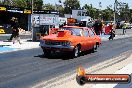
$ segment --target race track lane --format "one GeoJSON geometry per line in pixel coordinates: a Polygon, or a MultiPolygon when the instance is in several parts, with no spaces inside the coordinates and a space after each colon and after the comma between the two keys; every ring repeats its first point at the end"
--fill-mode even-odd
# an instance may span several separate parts
{"type": "MultiPolygon", "coordinates": [[[[52,55],[55,57],[46,58],[42,55],[42,51],[40,48],[36,49],[26,50],[8,53],[0,54],[0,88],[27,88],[32,87],[32,86],[37,84],[42,81],[46,81],[47,80],[58,76],[64,74],[68,72],[74,72],[77,66],[82,65],[86,65],[89,67],[103,61],[108,60],[112,58],[117,56],[122,53],[128,51],[132,49],[132,37],[129,38],[119,39],[111,41],[105,41],[103,42],[101,47],[99,47],[98,51],[94,53],[84,54],[83,53],[80,57],[72,59],[64,60],[66,56],[65,54],[64,54],[60,56],[60,54],[58,55],[52,55]]],[[[120,61],[126,59],[125,57],[124,59],[118,60],[120,61]]],[[[115,62],[118,63],[118,62],[119,61],[115,62]]]]}

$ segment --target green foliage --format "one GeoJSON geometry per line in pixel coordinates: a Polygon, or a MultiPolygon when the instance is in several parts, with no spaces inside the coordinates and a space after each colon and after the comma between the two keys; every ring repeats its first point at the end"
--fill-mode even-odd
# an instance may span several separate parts
{"type": "Polygon", "coordinates": [[[2,1],[0,1],[0,5],[2,5],[2,1]]]}
{"type": "MultiPolygon", "coordinates": [[[[61,16],[63,16],[65,14],[69,14],[69,13],[71,14],[72,13],[72,9],[80,9],[80,4],[79,0],[58,0],[58,3],[54,4],[56,5],[49,4],[51,3],[47,4],[45,4],[44,5],[43,0],[33,0],[34,1],[33,5],[34,9],[38,9],[39,10],[43,9],[44,10],[56,10],[60,12],[61,16]]],[[[103,10],[98,9],[93,7],[92,4],[88,5],[89,4],[86,4],[82,7],[84,8],[88,11],[87,12],[91,18],[92,17],[94,19],[101,18],[105,20],[113,20],[114,18],[113,19],[114,15],[114,8],[113,10],[112,5],[107,6],[107,8],[103,10]]],[[[117,9],[116,7],[116,16],[117,20],[130,20],[130,18],[132,22],[132,10],[128,8],[130,7],[127,5],[129,4],[125,3],[125,6],[123,2],[119,2],[116,0],[115,4],[116,3],[118,7],[117,9]]],[[[0,0],[0,4],[5,5],[7,5],[19,7],[30,8],[31,10],[32,6],[32,0],[3,0],[4,1],[0,0]]]]}
{"type": "MultiPolygon", "coordinates": [[[[1,2],[3,5],[6,5],[19,7],[30,8],[31,10],[32,4],[32,0],[3,0],[5,1],[1,2]]],[[[34,9],[38,9],[41,10],[43,6],[43,0],[33,0],[34,4],[33,2],[34,9]]]]}
{"type": "Polygon", "coordinates": [[[119,11],[117,14],[120,18],[121,20],[125,20],[128,21],[129,20],[131,15],[132,15],[130,12],[130,10],[128,4],[127,4],[120,6],[119,11]]]}
{"type": "Polygon", "coordinates": [[[32,0],[24,0],[25,2],[24,1],[26,8],[30,8],[31,10],[32,6],[32,0]]]}
{"type": "Polygon", "coordinates": [[[55,6],[51,4],[47,3],[49,4],[45,4],[43,7],[44,10],[55,10],[55,6]]]}
{"type": "Polygon", "coordinates": [[[107,8],[101,11],[102,18],[107,21],[108,20],[113,20],[114,18],[114,12],[112,8],[111,10],[111,8],[107,6],[107,8]]]}
{"type": "Polygon", "coordinates": [[[23,7],[27,6],[25,0],[11,0],[13,1],[12,6],[21,7],[23,7]]]}
{"type": "Polygon", "coordinates": [[[95,19],[96,18],[98,17],[98,11],[97,13],[98,10],[97,9],[92,7],[92,5],[91,5],[86,4],[82,7],[86,9],[89,14],[89,16],[90,16],[95,19]]]}
{"type": "Polygon", "coordinates": [[[56,5],[56,10],[59,11],[61,16],[63,16],[65,12],[63,6],[59,5],[56,5]]]}
{"type": "Polygon", "coordinates": [[[1,4],[4,5],[11,5],[11,3],[9,3],[13,0],[9,1],[11,0],[5,0],[1,1],[1,4]]]}
{"type": "Polygon", "coordinates": [[[65,0],[63,4],[64,4],[64,10],[66,14],[72,13],[72,9],[79,9],[80,8],[80,4],[79,0],[65,0]]]}
{"type": "Polygon", "coordinates": [[[34,0],[34,9],[42,10],[43,4],[43,0],[34,0]]]}

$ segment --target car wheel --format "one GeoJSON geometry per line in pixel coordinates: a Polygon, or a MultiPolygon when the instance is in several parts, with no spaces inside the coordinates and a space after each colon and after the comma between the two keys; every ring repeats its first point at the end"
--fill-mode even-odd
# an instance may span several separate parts
{"type": "Polygon", "coordinates": [[[76,80],[79,85],[83,85],[87,82],[86,81],[85,77],[81,76],[77,76],[76,74],[76,80]]]}
{"type": "Polygon", "coordinates": [[[98,45],[97,44],[93,46],[95,47],[93,47],[95,51],[96,50],[97,50],[98,45]]]}
{"type": "Polygon", "coordinates": [[[51,53],[51,51],[47,51],[43,50],[44,54],[46,57],[50,55],[51,53]]]}
{"type": "Polygon", "coordinates": [[[80,52],[79,46],[76,46],[73,51],[73,57],[78,57],[80,52]]]}
{"type": "Polygon", "coordinates": [[[91,50],[92,53],[96,52],[94,51],[97,50],[97,43],[96,46],[95,44],[91,50]]]}

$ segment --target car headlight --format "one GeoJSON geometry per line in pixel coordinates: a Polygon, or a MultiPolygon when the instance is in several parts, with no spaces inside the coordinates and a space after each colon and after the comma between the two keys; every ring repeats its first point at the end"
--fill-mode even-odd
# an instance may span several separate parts
{"type": "Polygon", "coordinates": [[[45,40],[40,40],[40,44],[45,44],[45,40]]]}

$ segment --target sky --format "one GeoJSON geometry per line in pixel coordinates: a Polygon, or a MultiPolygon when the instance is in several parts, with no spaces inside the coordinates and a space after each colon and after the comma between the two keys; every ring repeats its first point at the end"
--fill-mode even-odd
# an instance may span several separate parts
{"type": "MultiPolygon", "coordinates": [[[[86,4],[90,4],[88,5],[92,4],[94,8],[95,7],[99,9],[104,9],[108,6],[110,5],[114,6],[114,2],[115,0],[79,0],[82,7],[83,6],[86,4]],[[101,2],[102,8],[100,7],[99,6],[99,2],[101,2]]],[[[132,0],[117,0],[117,1],[121,2],[128,3],[129,7],[132,9],[132,0]]],[[[43,0],[44,1],[44,5],[45,4],[49,3],[52,4],[58,3],[59,0],[43,0]]],[[[61,0],[64,1],[66,0],[61,0]]]]}

